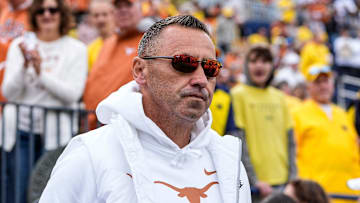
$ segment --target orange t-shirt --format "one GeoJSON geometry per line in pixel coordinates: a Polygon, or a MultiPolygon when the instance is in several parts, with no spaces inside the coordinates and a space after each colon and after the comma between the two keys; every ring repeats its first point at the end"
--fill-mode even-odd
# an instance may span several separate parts
{"type": "MultiPolygon", "coordinates": [[[[89,74],[84,93],[83,100],[87,110],[95,110],[98,104],[110,94],[118,89],[123,85],[133,80],[132,71],[133,58],[137,55],[137,46],[143,35],[139,33],[125,38],[121,38],[116,34],[104,41],[103,47],[100,52],[98,57],[93,66],[92,70],[89,74]]],[[[88,118],[90,129],[96,128],[96,118],[94,114],[89,114],[88,118]]]]}
{"type": "Polygon", "coordinates": [[[90,0],[66,0],[67,3],[73,11],[87,11],[88,9],[88,5],[89,7],[90,0]]]}
{"type": "MultiPolygon", "coordinates": [[[[29,30],[28,14],[26,9],[16,10],[12,10],[10,6],[3,2],[1,9],[0,16],[0,84],[2,83],[5,65],[6,55],[7,55],[7,51],[12,40],[20,36],[27,30],[29,30]]],[[[0,101],[5,101],[5,99],[0,90],[0,101]]]]}
{"type": "Polygon", "coordinates": [[[121,38],[120,39],[118,35],[114,35],[108,39],[104,41],[103,47],[99,54],[98,58],[95,63],[90,74],[89,74],[85,89],[84,95],[83,99],[87,110],[95,110],[100,101],[106,98],[111,93],[115,91],[123,85],[134,79],[133,78],[132,73],[132,67],[133,59],[137,54],[137,47],[142,35],[141,33],[125,38],[121,38]]]}

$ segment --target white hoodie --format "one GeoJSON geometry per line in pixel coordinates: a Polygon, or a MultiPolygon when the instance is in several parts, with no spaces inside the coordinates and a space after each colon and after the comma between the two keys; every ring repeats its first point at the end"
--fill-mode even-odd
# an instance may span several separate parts
{"type": "MultiPolygon", "coordinates": [[[[40,203],[50,202],[85,203],[91,202],[96,203],[104,202],[109,203],[166,203],[170,202],[175,203],[236,203],[236,186],[238,182],[238,160],[239,140],[230,136],[221,137],[214,131],[210,129],[212,118],[209,110],[200,118],[192,132],[191,141],[188,145],[181,149],[165,135],[157,125],[143,113],[142,96],[139,91],[138,85],[133,81],[124,86],[100,103],[96,111],[99,120],[107,125],[91,132],[75,137],[58,160],[47,186],[42,195],[40,203]]],[[[239,203],[251,203],[250,189],[245,169],[241,163],[239,203]]]]}

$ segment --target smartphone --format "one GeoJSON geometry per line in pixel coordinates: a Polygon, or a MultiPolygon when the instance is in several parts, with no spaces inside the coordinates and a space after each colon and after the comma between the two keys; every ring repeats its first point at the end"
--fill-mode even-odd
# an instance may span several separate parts
{"type": "Polygon", "coordinates": [[[37,42],[37,38],[35,34],[36,33],[30,32],[26,32],[24,35],[24,43],[26,47],[27,51],[31,51],[35,49],[36,47],[37,42]]]}

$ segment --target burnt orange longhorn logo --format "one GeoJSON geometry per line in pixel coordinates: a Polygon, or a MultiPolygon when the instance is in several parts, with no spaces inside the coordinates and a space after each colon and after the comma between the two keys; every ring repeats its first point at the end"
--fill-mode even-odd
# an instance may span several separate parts
{"type": "Polygon", "coordinates": [[[180,193],[177,195],[180,197],[186,197],[189,201],[191,203],[200,203],[200,197],[205,198],[208,196],[204,193],[213,185],[218,184],[218,182],[211,182],[201,189],[196,188],[192,187],[178,188],[167,183],[160,181],[154,181],[154,183],[157,183],[162,184],[180,193]]]}

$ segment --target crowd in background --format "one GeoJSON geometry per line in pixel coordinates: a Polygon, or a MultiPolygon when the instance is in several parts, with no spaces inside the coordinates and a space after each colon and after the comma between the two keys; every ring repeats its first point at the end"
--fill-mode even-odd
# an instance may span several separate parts
{"type": "MultiPolygon", "coordinates": [[[[314,120],[315,114],[298,112],[311,96],[307,86],[317,78],[309,79],[309,75],[315,67],[335,80],[335,86],[342,75],[360,78],[360,1],[355,0],[160,0],[22,0],[6,0],[0,2],[0,53],[1,101],[60,108],[83,108],[94,112],[98,103],[112,92],[132,80],[131,66],[133,57],[137,55],[137,48],[143,32],[155,22],[169,16],[188,14],[195,16],[206,24],[212,35],[217,48],[217,55],[223,66],[218,78],[215,92],[211,108],[214,119],[213,128],[222,135],[241,129],[240,133],[247,142],[244,147],[248,150],[246,167],[248,171],[250,182],[259,196],[268,196],[274,191],[282,190],[289,181],[297,177],[295,162],[300,160],[299,153],[296,149],[309,150],[316,155],[317,151],[311,148],[318,146],[326,151],[318,155],[326,156],[327,147],[320,147],[330,141],[324,137],[312,141],[311,146],[299,146],[301,139],[295,134],[301,132],[308,136],[315,136],[304,131],[303,120],[314,120]],[[275,87],[270,96],[259,97],[257,90],[243,90],[243,84],[249,84],[249,64],[259,59],[263,62],[271,62],[271,72],[273,77],[265,87],[275,87]],[[252,96],[271,102],[257,107],[263,112],[273,109],[284,109],[289,115],[275,121],[268,131],[264,130],[258,138],[252,140],[251,133],[265,126],[249,127],[249,119],[258,119],[250,109],[252,96]],[[261,155],[269,152],[259,150],[259,146],[273,151],[275,147],[284,147],[282,152],[271,154],[275,157],[268,162],[261,161],[261,155]],[[255,46],[268,48],[271,52],[271,59],[261,50],[257,56],[245,55],[255,46]],[[263,134],[282,137],[274,146],[269,146],[273,137],[261,138],[263,134]],[[268,175],[263,175],[265,170],[271,169],[274,162],[285,167],[275,167],[268,175]],[[249,103],[249,107],[240,107],[239,101],[249,103]],[[333,72],[326,71],[323,67],[330,67],[333,72]],[[270,175],[279,175],[275,181],[270,175]],[[252,117],[245,117],[246,111],[252,117]]],[[[24,146],[20,152],[23,165],[22,180],[28,180],[27,156],[29,149],[29,136],[36,135],[36,160],[40,156],[42,148],[49,150],[56,149],[56,133],[51,131],[56,129],[56,115],[48,114],[45,119],[42,109],[19,108],[20,120],[15,117],[16,109],[13,105],[2,109],[3,115],[7,114],[11,118],[4,120],[7,138],[2,146],[8,153],[6,158],[10,164],[15,161],[14,145],[17,141],[13,135],[18,134],[24,146]],[[35,120],[33,127],[29,125],[31,119],[35,120]]],[[[360,111],[359,94],[351,93],[347,99],[345,108],[349,109],[346,118],[340,107],[332,116],[339,115],[342,126],[346,132],[334,140],[346,140],[347,151],[340,147],[331,148],[340,155],[336,158],[350,157],[348,162],[344,161],[326,163],[317,158],[313,160],[325,165],[324,171],[345,168],[352,174],[342,175],[348,179],[360,177],[360,154],[359,147],[360,111]],[[343,163],[351,164],[343,167],[343,163]]],[[[322,177],[323,174],[307,175],[302,171],[300,178],[312,179],[317,182],[330,194],[359,196],[359,191],[348,189],[345,182],[337,181],[338,177],[322,177]],[[324,185],[331,181],[339,184],[338,188],[324,185]]],[[[63,146],[78,130],[76,116],[65,114],[60,115],[60,128],[69,130],[60,130],[60,142],[63,146]]],[[[96,128],[96,118],[92,113],[88,117],[90,128],[96,128]]],[[[330,128],[339,123],[320,122],[323,128],[330,128]]],[[[336,103],[339,90],[335,89],[332,101],[336,103]]],[[[349,88],[353,92],[359,91],[360,86],[355,85],[349,88]]],[[[11,188],[14,180],[8,180],[11,188]]],[[[20,195],[26,196],[25,188],[20,195]]],[[[293,186],[301,183],[293,181],[293,186]]],[[[310,168],[317,164],[304,166],[310,168]]],[[[9,171],[13,169],[8,163],[9,171]]],[[[9,178],[15,176],[10,172],[9,178]]],[[[319,126],[311,126],[311,130],[319,126]]]]}

